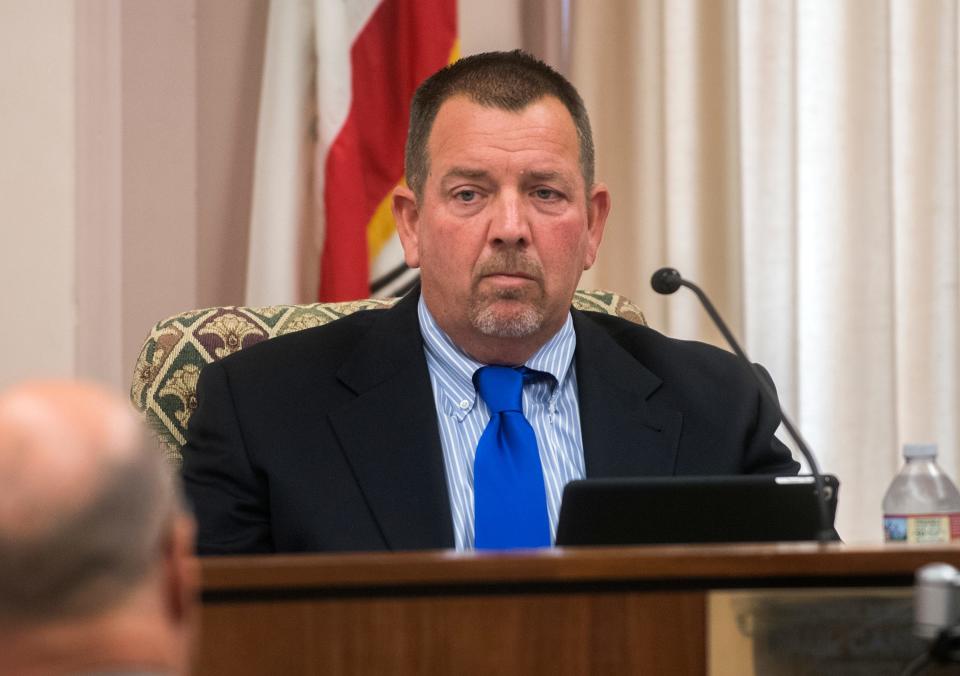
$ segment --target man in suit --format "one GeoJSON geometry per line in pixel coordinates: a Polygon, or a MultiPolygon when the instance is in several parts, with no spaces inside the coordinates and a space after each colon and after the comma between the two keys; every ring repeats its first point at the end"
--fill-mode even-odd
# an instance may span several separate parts
{"type": "Polygon", "coordinates": [[[550,68],[519,51],[470,56],[428,78],[414,96],[406,155],[407,185],[394,191],[393,209],[408,266],[421,269],[421,287],[390,310],[357,313],[326,326],[262,343],[204,368],[184,456],[184,478],[199,521],[199,550],[208,553],[446,548],[471,549],[482,541],[544,545],[554,536],[563,484],[575,478],[691,474],[797,473],[798,466],[774,434],[780,418],[732,355],[702,344],[677,341],[618,318],[570,310],[571,299],[581,274],[596,258],[610,204],[607,187],[595,181],[592,137],[584,105],[573,86],[550,68]],[[483,373],[505,374],[522,372],[522,410],[497,411],[483,391],[483,373]],[[533,453],[533,473],[511,484],[514,471],[489,470],[488,459],[515,453],[533,453]],[[535,511],[537,537],[488,541],[488,532],[524,522],[535,511]],[[512,424],[521,426],[529,442],[502,441],[512,424]]]}
{"type": "Polygon", "coordinates": [[[193,551],[194,523],[184,510],[172,476],[155,445],[149,443],[127,401],[89,385],[67,382],[38,382],[21,384],[0,395],[0,674],[185,674],[189,670],[197,607],[198,572],[193,551]]]}

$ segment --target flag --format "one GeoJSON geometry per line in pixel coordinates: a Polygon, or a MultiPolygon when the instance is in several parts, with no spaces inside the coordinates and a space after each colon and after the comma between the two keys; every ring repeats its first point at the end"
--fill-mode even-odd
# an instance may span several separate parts
{"type": "Polygon", "coordinates": [[[390,208],[390,193],[403,176],[403,153],[412,94],[422,80],[456,57],[456,0],[274,0],[270,9],[254,178],[246,303],[257,305],[315,300],[343,300],[371,295],[371,274],[379,278],[399,277],[391,283],[377,285],[381,292],[396,288],[403,265],[390,208]]]}

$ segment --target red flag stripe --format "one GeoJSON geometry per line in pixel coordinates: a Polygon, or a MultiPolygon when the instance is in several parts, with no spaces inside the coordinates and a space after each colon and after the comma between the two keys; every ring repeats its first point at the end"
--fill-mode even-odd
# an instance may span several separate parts
{"type": "Polygon", "coordinates": [[[366,227],[384,196],[403,175],[403,152],[408,122],[410,98],[420,82],[447,62],[456,36],[456,0],[384,0],[377,8],[351,47],[352,97],[349,114],[343,128],[330,148],[325,164],[325,194],[326,232],[321,262],[320,301],[334,301],[361,298],[369,294],[369,268],[366,227]]]}

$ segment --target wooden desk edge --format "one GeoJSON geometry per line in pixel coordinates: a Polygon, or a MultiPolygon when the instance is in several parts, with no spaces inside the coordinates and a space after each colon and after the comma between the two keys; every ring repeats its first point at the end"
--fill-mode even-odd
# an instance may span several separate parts
{"type": "Polygon", "coordinates": [[[811,585],[834,578],[890,579],[903,583],[922,565],[936,561],[960,566],[960,546],[912,546],[789,543],[781,544],[669,546],[601,548],[555,548],[530,552],[496,553],[457,553],[452,551],[207,557],[200,559],[204,593],[255,590],[265,591],[294,588],[339,589],[354,587],[474,586],[489,585],[634,582],[638,584],[681,583],[686,580],[710,580],[710,587],[725,580],[755,580],[768,586],[780,579],[808,579],[811,585]]]}

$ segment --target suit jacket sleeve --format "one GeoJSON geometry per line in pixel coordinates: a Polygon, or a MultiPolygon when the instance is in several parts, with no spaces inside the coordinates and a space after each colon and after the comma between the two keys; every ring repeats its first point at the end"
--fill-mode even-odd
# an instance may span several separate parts
{"type": "Polygon", "coordinates": [[[183,475],[185,490],[194,510],[198,525],[198,552],[202,554],[219,554],[240,552],[259,553],[273,551],[270,527],[265,478],[258,475],[248,457],[241,428],[235,409],[227,372],[219,362],[213,362],[202,369],[197,388],[198,406],[189,423],[190,432],[183,450],[183,475]]]}

